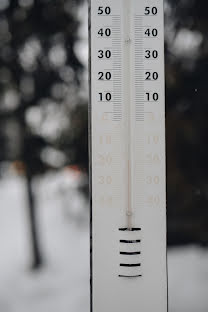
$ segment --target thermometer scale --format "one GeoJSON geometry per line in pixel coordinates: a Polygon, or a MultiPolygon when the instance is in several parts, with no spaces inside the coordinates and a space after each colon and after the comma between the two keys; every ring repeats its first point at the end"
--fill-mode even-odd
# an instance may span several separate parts
{"type": "Polygon", "coordinates": [[[91,0],[90,7],[90,67],[91,75],[90,96],[91,100],[90,111],[91,169],[91,215],[92,219],[91,228],[91,311],[96,312],[139,312],[167,312],[166,236],[166,201],[165,194],[166,190],[165,173],[165,102],[164,79],[164,21],[163,0],[91,0]]]}

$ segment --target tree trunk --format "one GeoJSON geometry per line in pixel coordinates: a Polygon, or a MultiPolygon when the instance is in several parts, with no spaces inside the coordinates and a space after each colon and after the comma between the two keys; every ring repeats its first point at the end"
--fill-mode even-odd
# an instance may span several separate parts
{"type": "Polygon", "coordinates": [[[27,188],[28,204],[28,215],[30,232],[31,248],[32,256],[32,260],[31,267],[34,271],[42,267],[43,263],[43,259],[41,251],[39,238],[38,235],[38,230],[37,217],[36,212],[35,201],[32,188],[32,178],[28,172],[26,172],[26,184],[27,188]]]}

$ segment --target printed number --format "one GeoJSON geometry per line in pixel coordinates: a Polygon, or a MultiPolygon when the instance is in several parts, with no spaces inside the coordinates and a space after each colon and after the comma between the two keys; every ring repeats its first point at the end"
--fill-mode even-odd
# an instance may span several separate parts
{"type": "Polygon", "coordinates": [[[106,36],[107,37],[111,36],[111,29],[110,28],[106,28],[106,29],[101,28],[98,32],[98,35],[102,36],[100,37],[106,36]]]}
{"type": "Polygon", "coordinates": [[[148,145],[149,144],[153,144],[151,143],[155,144],[158,144],[160,139],[159,136],[155,135],[149,135],[147,138],[148,145]]]}
{"type": "Polygon", "coordinates": [[[109,120],[109,114],[105,112],[106,113],[102,113],[101,117],[101,121],[106,122],[109,120]]]}
{"type": "Polygon", "coordinates": [[[112,161],[112,156],[110,154],[106,154],[102,155],[104,154],[99,154],[98,157],[98,164],[102,166],[106,166],[111,165],[112,161]]]}
{"type": "Polygon", "coordinates": [[[100,205],[111,205],[113,200],[112,196],[107,195],[103,195],[95,199],[100,205]]]}
{"type": "Polygon", "coordinates": [[[149,94],[151,93],[147,92],[146,91],[147,101],[153,101],[151,100],[156,101],[158,101],[159,97],[159,94],[157,93],[149,94]]]}
{"type": "Polygon", "coordinates": [[[112,140],[111,135],[102,135],[101,137],[100,135],[99,142],[101,144],[111,144],[112,140]]]}
{"type": "Polygon", "coordinates": [[[157,80],[159,76],[157,72],[152,72],[154,73],[149,72],[145,72],[145,80],[149,80],[149,81],[153,80],[157,80]]]}
{"type": "Polygon", "coordinates": [[[158,30],[156,28],[152,29],[148,28],[147,30],[146,28],[145,34],[146,36],[151,37],[157,37],[158,35],[158,30]]]}
{"type": "Polygon", "coordinates": [[[146,161],[151,164],[156,164],[154,165],[158,164],[158,166],[161,162],[160,158],[158,154],[150,154],[152,153],[146,155],[146,161]]]}
{"type": "Polygon", "coordinates": [[[101,72],[99,72],[98,75],[98,77],[99,75],[98,80],[111,80],[112,77],[111,72],[105,72],[107,73],[101,72]]]}
{"type": "Polygon", "coordinates": [[[158,195],[154,196],[155,195],[149,195],[146,199],[147,204],[152,205],[156,205],[160,204],[160,197],[158,195]]]}
{"type": "Polygon", "coordinates": [[[155,176],[153,177],[151,176],[147,176],[146,179],[147,184],[154,184],[158,185],[160,182],[160,180],[159,176],[155,176]]]}
{"type": "Polygon", "coordinates": [[[109,50],[103,51],[105,50],[99,50],[98,53],[98,58],[102,59],[103,58],[107,58],[107,59],[111,58],[111,51],[109,50]]]}
{"type": "Polygon", "coordinates": [[[98,7],[98,15],[104,15],[102,14],[109,15],[111,12],[111,8],[109,7],[100,7],[102,6],[98,7]]]}
{"type": "Polygon", "coordinates": [[[107,185],[112,184],[112,177],[110,176],[104,177],[106,176],[100,176],[98,177],[99,183],[100,184],[109,184],[107,185]]]}
{"type": "Polygon", "coordinates": [[[111,93],[107,92],[109,93],[102,94],[104,93],[99,93],[99,101],[111,101],[112,97],[111,93]]]}
{"type": "Polygon", "coordinates": [[[149,59],[150,58],[154,58],[154,59],[158,58],[158,51],[156,50],[150,51],[152,50],[145,50],[145,58],[149,59]]]}
{"type": "Polygon", "coordinates": [[[148,15],[157,15],[158,11],[157,7],[145,7],[145,13],[143,14],[148,15]]]}

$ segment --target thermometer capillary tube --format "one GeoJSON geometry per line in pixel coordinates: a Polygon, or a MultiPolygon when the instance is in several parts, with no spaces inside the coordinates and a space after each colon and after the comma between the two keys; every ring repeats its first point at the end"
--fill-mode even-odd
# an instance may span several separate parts
{"type": "Polygon", "coordinates": [[[123,0],[123,7],[124,29],[124,103],[126,115],[126,150],[127,172],[127,206],[126,211],[127,223],[127,227],[130,231],[133,225],[132,222],[133,213],[132,202],[132,150],[131,152],[132,146],[132,134],[131,117],[132,113],[131,108],[131,0],[123,0]]]}

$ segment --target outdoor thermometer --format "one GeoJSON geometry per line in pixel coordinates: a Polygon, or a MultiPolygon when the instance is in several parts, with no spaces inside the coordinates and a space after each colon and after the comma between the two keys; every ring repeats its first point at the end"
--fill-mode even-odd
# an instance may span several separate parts
{"type": "Polygon", "coordinates": [[[165,103],[164,80],[164,21],[163,0],[91,0],[90,5],[90,97],[91,101],[90,110],[91,170],[91,220],[91,312],[167,312],[166,234],[166,192],[165,169],[165,103]]]}

